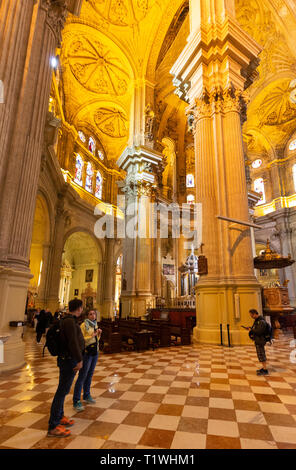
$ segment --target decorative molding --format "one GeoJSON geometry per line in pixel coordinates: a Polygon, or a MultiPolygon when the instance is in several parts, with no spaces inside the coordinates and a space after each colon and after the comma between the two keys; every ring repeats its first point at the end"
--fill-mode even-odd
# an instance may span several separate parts
{"type": "Polygon", "coordinates": [[[61,33],[63,29],[65,24],[68,11],[68,0],[41,0],[40,8],[47,12],[46,22],[53,32],[56,38],[59,46],[62,38],[61,33]]]}
{"type": "Polygon", "coordinates": [[[190,117],[190,127],[194,132],[197,121],[203,118],[211,118],[214,114],[219,113],[225,114],[231,112],[239,113],[242,121],[246,119],[246,101],[245,94],[232,85],[224,90],[216,87],[211,93],[205,88],[201,97],[195,99],[195,106],[189,108],[187,113],[190,117]]]}
{"type": "Polygon", "coordinates": [[[94,120],[98,130],[100,132],[114,138],[122,138],[127,136],[128,132],[128,121],[126,115],[117,109],[99,108],[96,112],[94,116],[94,120]]]}
{"type": "Polygon", "coordinates": [[[119,57],[114,55],[114,51],[109,48],[100,40],[91,39],[85,35],[81,35],[74,39],[68,48],[68,53],[67,60],[70,66],[71,72],[80,84],[89,91],[101,94],[107,94],[117,96],[122,96],[126,94],[128,90],[129,81],[130,77],[119,57]]]}
{"type": "Polygon", "coordinates": [[[132,27],[136,26],[139,22],[143,20],[153,5],[155,4],[156,0],[88,0],[88,2],[91,6],[103,19],[116,26],[127,27],[127,26],[132,27]]]}
{"type": "Polygon", "coordinates": [[[144,196],[148,197],[152,197],[157,189],[152,183],[145,181],[141,181],[137,180],[133,181],[129,180],[122,189],[123,192],[129,197],[140,197],[144,196]]]}

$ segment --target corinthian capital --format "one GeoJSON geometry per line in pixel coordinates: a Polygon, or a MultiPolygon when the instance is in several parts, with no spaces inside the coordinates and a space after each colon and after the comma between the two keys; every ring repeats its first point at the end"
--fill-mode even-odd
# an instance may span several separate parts
{"type": "Polygon", "coordinates": [[[191,108],[190,112],[195,118],[195,122],[203,118],[211,117],[215,114],[221,113],[224,114],[231,112],[236,112],[240,114],[242,122],[245,118],[246,112],[246,101],[244,96],[244,92],[235,88],[233,85],[231,85],[225,89],[218,87],[214,88],[210,93],[207,89],[204,89],[201,97],[196,99],[194,108],[191,108]]]}
{"type": "Polygon", "coordinates": [[[55,35],[59,45],[61,41],[61,33],[65,23],[67,14],[68,4],[68,0],[41,0],[41,8],[45,10],[47,14],[46,22],[55,35]]]}

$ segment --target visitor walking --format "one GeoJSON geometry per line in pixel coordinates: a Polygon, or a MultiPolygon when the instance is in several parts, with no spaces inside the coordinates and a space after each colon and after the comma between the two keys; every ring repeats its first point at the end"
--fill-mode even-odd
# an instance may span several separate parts
{"type": "Polygon", "coordinates": [[[85,345],[83,336],[80,328],[78,324],[78,318],[81,314],[83,309],[83,302],[78,299],[74,299],[69,302],[69,314],[65,314],[63,318],[60,322],[60,351],[57,360],[57,364],[60,370],[59,381],[58,387],[52,403],[47,437],[68,437],[72,433],[66,428],[74,425],[74,420],[68,418],[64,416],[64,405],[65,397],[69,392],[75,376],[76,372],[82,368],[82,358],[85,345]]]}
{"type": "Polygon", "coordinates": [[[249,312],[251,317],[254,319],[254,324],[249,330],[249,337],[254,341],[256,349],[258,360],[262,365],[261,369],[257,370],[257,375],[260,376],[269,374],[267,367],[267,361],[265,351],[266,337],[267,323],[263,317],[259,314],[257,310],[251,309],[249,312]]]}
{"type": "Polygon", "coordinates": [[[79,373],[74,389],[73,400],[73,406],[78,411],[83,411],[84,407],[81,401],[81,393],[83,388],[83,400],[87,403],[92,404],[96,403],[94,399],[91,395],[90,390],[92,378],[98,358],[99,346],[99,341],[102,331],[101,329],[98,329],[96,310],[91,310],[87,313],[87,317],[85,320],[80,326],[85,342],[85,349],[83,359],[83,366],[79,373]]]}

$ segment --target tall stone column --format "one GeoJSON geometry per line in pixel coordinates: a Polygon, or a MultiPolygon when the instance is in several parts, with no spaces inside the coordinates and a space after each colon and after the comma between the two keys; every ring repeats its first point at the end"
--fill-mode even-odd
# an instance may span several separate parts
{"type": "Polygon", "coordinates": [[[194,120],[197,202],[202,203],[202,239],[204,244],[203,251],[208,260],[208,274],[200,277],[196,286],[197,326],[194,331],[195,341],[213,344],[220,343],[220,323],[223,327],[226,341],[226,325],[230,325],[231,340],[233,345],[249,344],[248,333],[240,328],[241,324],[250,324],[249,309],[256,308],[261,312],[260,287],[254,275],[253,261],[250,232],[248,227],[219,220],[216,216],[224,216],[245,222],[249,222],[248,204],[241,125],[246,106],[244,89],[252,81],[260,46],[240,28],[234,17],[234,0],[191,0],[191,31],[187,45],[174,65],[172,72],[178,84],[190,83],[191,87],[187,95],[189,102],[188,110],[194,120]]]}
{"type": "Polygon", "coordinates": [[[61,275],[62,259],[64,247],[65,224],[65,220],[68,215],[68,211],[65,207],[65,194],[60,193],[56,207],[55,226],[54,224],[53,238],[54,242],[51,248],[47,279],[48,280],[47,289],[47,306],[52,313],[59,309],[59,294],[61,275]]]}
{"type": "Polygon", "coordinates": [[[161,261],[161,245],[160,232],[161,231],[157,230],[157,236],[153,241],[153,274],[152,272],[153,277],[152,281],[154,286],[153,293],[155,297],[160,297],[161,295],[161,268],[162,270],[161,261]]]}
{"type": "Polygon", "coordinates": [[[14,320],[20,321],[24,319],[27,290],[30,278],[29,257],[31,240],[45,126],[52,74],[50,59],[55,53],[56,47],[60,44],[61,34],[67,12],[67,4],[74,8],[79,3],[75,0],[68,4],[66,0],[59,1],[45,0],[20,2],[15,0],[3,0],[0,7],[0,37],[2,44],[0,59],[0,72],[4,85],[4,105],[1,103],[0,130],[0,183],[0,287],[2,295],[0,301],[0,334],[12,334],[5,345],[4,356],[4,364],[0,364],[0,371],[13,369],[24,364],[24,345],[21,339],[21,328],[9,328],[9,321],[14,320]]]}
{"type": "Polygon", "coordinates": [[[152,241],[151,223],[153,217],[151,203],[155,180],[153,170],[162,160],[161,154],[144,147],[132,147],[126,149],[117,162],[118,166],[127,172],[127,175],[122,189],[125,194],[125,236],[123,244],[123,266],[122,268],[123,276],[121,296],[122,308],[122,317],[129,315],[140,316],[145,314],[149,304],[151,307],[154,303],[154,298],[153,294],[154,288],[152,281],[152,249],[153,245],[152,241]]]}
{"type": "Polygon", "coordinates": [[[116,260],[114,260],[115,239],[106,239],[106,255],[105,264],[104,287],[104,299],[103,316],[109,318],[113,318],[114,314],[114,290],[116,271],[116,260]]]}

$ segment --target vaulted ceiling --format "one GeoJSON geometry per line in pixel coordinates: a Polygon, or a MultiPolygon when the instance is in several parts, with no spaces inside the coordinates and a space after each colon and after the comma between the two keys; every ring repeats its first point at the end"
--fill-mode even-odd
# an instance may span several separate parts
{"type": "MultiPolygon", "coordinates": [[[[156,117],[157,131],[154,139],[161,150],[160,142],[165,136],[175,140],[177,155],[183,156],[192,144],[192,137],[186,132],[185,104],[175,95],[170,69],[186,43],[189,32],[188,0],[84,0],[80,16],[69,15],[64,31],[61,53],[62,75],[61,88],[66,119],[77,128],[88,126],[95,131],[110,159],[116,160],[128,143],[134,88],[138,80],[145,78],[155,91],[155,101],[153,105],[156,117]]],[[[296,126],[296,105],[290,99],[296,77],[296,30],[296,8],[293,0],[236,0],[236,18],[243,28],[263,46],[258,78],[250,89],[250,102],[248,110],[248,119],[244,127],[244,138],[247,150],[254,153],[285,145],[296,126]]]]}

